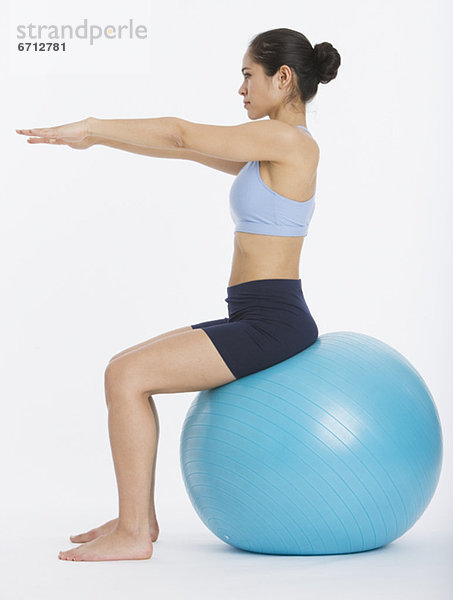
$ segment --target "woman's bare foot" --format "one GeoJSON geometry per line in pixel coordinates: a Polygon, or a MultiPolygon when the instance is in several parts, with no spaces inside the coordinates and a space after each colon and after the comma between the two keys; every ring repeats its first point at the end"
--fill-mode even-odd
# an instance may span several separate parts
{"type": "Polygon", "coordinates": [[[149,530],[135,536],[115,527],[113,530],[93,540],[69,550],[60,552],[58,558],[62,560],[81,561],[130,560],[148,559],[152,557],[153,547],[149,530]]]}
{"type": "MultiPolygon", "coordinates": [[[[71,536],[70,537],[71,542],[76,543],[83,543],[92,541],[102,535],[105,535],[112,532],[116,527],[118,522],[118,518],[115,518],[98,527],[92,529],[87,532],[71,536]]],[[[159,535],[159,528],[158,523],[156,519],[150,523],[150,529],[151,541],[156,542],[159,535]]]]}

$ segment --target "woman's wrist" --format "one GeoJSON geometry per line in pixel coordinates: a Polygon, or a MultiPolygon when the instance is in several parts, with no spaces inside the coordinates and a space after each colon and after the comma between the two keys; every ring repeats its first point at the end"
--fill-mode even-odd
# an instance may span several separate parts
{"type": "Polygon", "coordinates": [[[93,117],[89,117],[85,119],[86,123],[86,133],[87,139],[90,143],[90,146],[102,144],[105,140],[100,136],[95,134],[95,123],[97,119],[93,117]]]}
{"type": "Polygon", "coordinates": [[[94,131],[95,127],[95,122],[99,119],[97,119],[93,117],[89,117],[85,119],[86,123],[87,131],[87,136],[91,137],[96,138],[98,137],[94,131]]]}

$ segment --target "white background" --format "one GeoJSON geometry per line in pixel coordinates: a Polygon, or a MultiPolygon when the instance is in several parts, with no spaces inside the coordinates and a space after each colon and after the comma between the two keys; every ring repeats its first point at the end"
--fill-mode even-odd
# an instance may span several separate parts
{"type": "Polygon", "coordinates": [[[445,568],[452,555],[451,476],[452,456],[452,217],[452,7],[448,1],[256,0],[213,3],[207,0],[147,2],[21,0],[1,7],[1,114],[2,158],[0,244],[2,410],[0,445],[2,464],[0,585],[4,599],[99,598],[226,598],[273,597],[314,598],[448,598],[453,586],[445,568]],[[150,561],[78,563],[57,560],[58,550],[73,547],[67,537],[117,516],[117,493],[109,444],[103,378],[107,361],[120,350],[179,326],[227,316],[225,298],[233,247],[233,229],[227,201],[233,177],[192,162],[145,157],[100,146],[81,152],[62,146],[29,145],[14,129],[58,125],[91,116],[111,118],[179,117],[198,122],[231,125],[248,121],[240,96],[242,57],[253,34],[279,26],[303,32],[313,44],[329,40],[343,59],[336,80],[320,86],[315,100],[307,107],[307,126],[321,147],[316,210],[303,248],[300,270],[305,297],[321,333],[349,330],[375,336],[403,353],[424,378],[434,397],[444,432],[444,464],[438,488],[428,509],[410,531],[385,549],[363,554],[319,557],[278,557],[241,552],[221,542],[200,522],[185,492],[179,465],[179,438],[184,417],[196,393],[156,395],[161,427],[156,480],[156,504],[161,533],[150,561]],[[102,25],[134,22],[148,26],[147,40],[101,40],[93,45],[77,39],[65,55],[17,53],[17,24],[79,24],[85,19],[102,25]]]}

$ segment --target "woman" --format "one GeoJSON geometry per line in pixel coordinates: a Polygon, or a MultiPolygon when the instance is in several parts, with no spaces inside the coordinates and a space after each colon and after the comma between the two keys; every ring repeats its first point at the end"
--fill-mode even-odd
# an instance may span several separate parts
{"type": "Polygon", "coordinates": [[[235,126],[216,126],[200,124],[173,117],[108,120],[89,118],[73,123],[45,129],[15,130],[20,134],[31,136],[28,143],[64,144],[80,150],[98,144],[155,157],[189,159],[237,176],[231,188],[230,207],[235,226],[234,257],[227,291],[228,317],[175,329],[127,349],[112,357],[105,371],[105,391],[108,410],[108,426],[119,496],[119,517],[87,532],[71,537],[71,541],[83,544],[59,554],[61,560],[98,560],[150,559],[159,532],[154,503],[154,479],[159,431],[158,417],[152,394],[198,391],[223,385],[282,361],[310,346],[318,338],[318,329],[305,302],[298,271],[301,249],[314,208],[319,148],[306,127],[305,106],[316,93],[319,82],[326,83],[336,76],[340,61],[339,53],[327,42],[312,46],[305,35],[283,27],[259,34],[251,42],[243,58],[242,71],[244,79],[239,91],[251,122],[235,126]]]}

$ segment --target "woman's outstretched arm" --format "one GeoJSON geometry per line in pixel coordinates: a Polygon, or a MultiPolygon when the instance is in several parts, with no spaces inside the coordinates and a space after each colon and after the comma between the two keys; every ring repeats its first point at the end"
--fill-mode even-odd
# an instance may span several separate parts
{"type": "Polygon", "coordinates": [[[175,148],[167,149],[147,147],[124,143],[117,140],[102,138],[88,138],[92,141],[90,145],[102,145],[120,150],[151,157],[189,160],[232,175],[237,175],[246,163],[218,158],[182,148],[175,148]]]}
{"type": "Polygon", "coordinates": [[[177,158],[184,160],[190,160],[225,173],[236,176],[245,164],[244,162],[239,162],[232,160],[226,160],[222,158],[218,158],[183,148],[147,148],[144,146],[134,146],[134,144],[126,144],[117,140],[110,140],[103,138],[92,138],[92,145],[108,146],[110,148],[114,148],[135,154],[140,154],[144,156],[151,156],[157,158],[177,158]]]}
{"type": "Polygon", "coordinates": [[[17,134],[32,136],[26,141],[33,144],[44,143],[56,145],[67,145],[77,148],[89,147],[87,139],[115,140],[132,145],[165,149],[174,149],[182,147],[179,134],[180,128],[178,124],[180,120],[175,117],[166,117],[139,119],[101,119],[90,117],[78,121],[48,128],[16,129],[17,134]]]}
{"type": "Polygon", "coordinates": [[[276,119],[262,120],[231,126],[219,126],[196,123],[175,117],[165,117],[138,119],[101,119],[89,117],[80,121],[55,127],[23,130],[17,130],[19,134],[35,136],[27,141],[34,143],[68,144],[74,147],[83,147],[86,143],[86,138],[100,138],[148,148],[159,148],[165,150],[186,150],[225,160],[241,162],[264,160],[288,163],[288,156],[297,164],[305,155],[306,136],[302,136],[297,128],[276,119]]]}
{"type": "Polygon", "coordinates": [[[91,135],[146,147],[170,148],[181,148],[224,159],[241,162],[259,160],[264,160],[288,163],[288,156],[293,156],[296,163],[305,153],[306,137],[301,135],[299,130],[287,123],[274,119],[254,121],[232,126],[220,126],[197,123],[174,117],[167,117],[136,119],[100,119],[89,117],[87,121],[87,130],[91,135]]]}
{"type": "Polygon", "coordinates": [[[92,135],[88,123],[88,118],[77,122],[50,128],[16,129],[17,133],[24,136],[30,136],[26,141],[33,145],[40,144],[65,145],[75,149],[86,149],[96,145],[103,145],[132,153],[161,158],[170,158],[190,160],[236,176],[245,163],[206,155],[197,151],[179,147],[173,147],[163,148],[138,145],[129,143],[116,139],[92,135]]]}
{"type": "Polygon", "coordinates": [[[110,140],[116,140],[125,143],[148,148],[174,149],[182,147],[180,132],[179,119],[175,117],[163,117],[139,119],[101,119],[90,117],[86,119],[87,123],[87,132],[89,136],[110,140]]]}

